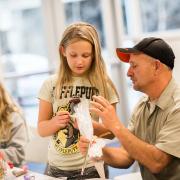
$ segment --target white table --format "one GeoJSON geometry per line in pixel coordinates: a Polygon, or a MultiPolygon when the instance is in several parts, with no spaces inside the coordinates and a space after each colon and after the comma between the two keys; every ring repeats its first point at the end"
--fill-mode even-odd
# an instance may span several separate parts
{"type": "MultiPolygon", "coordinates": [[[[29,172],[28,175],[33,176],[35,176],[35,180],[58,180],[56,179],[61,180],[66,180],[66,178],[55,178],[45,175],[33,172],[29,172]]],[[[14,179],[15,180],[24,180],[24,175],[20,176],[14,179]]],[[[103,180],[105,179],[97,178],[94,178],[90,179],[87,180],[103,180]]]]}
{"type": "MultiPolygon", "coordinates": [[[[35,180],[58,180],[56,179],[61,180],[66,180],[67,178],[66,177],[62,178],[56,178],[52,177],[42,174],[30,171],[29,170],[27,174],[25,174],[25,175],[34,176],[35,178],[35,180]]],[[[24,180],[24,175],[22,175],[18,177],[17,177],[14,179],[12,180],[24,180]]],[[[93,178],[91,179],[87,179],[90,180],[103,180],[99,178],[93,178]]]]}
{"type": "Polygon", "coordinates": [[[13,169],[9,169],[6,173],[7,174],[5,178],[5,179],[10,180],[24,180],[24,177],[25,175],[30,176],[34,176],[34,179],[37,180],[57,180],[57,178],[52,177],[42,174],[36,172],[28,171],[26,171],[28,172],[24,174],[17,177],[14,176],[12,172],[15,171],[20,171],[18,170],[22,171],[22,169],[14,167],[13,169]]]}
{"type": "Polygon", "coordinates": [[[142,180],[142,178],[140,172],[135,172],[137,173],[132,173],[118,176],[115,177],[114,180],[142,180]]]}
{"type": "MultiPolygon", "coordinates": [[[[29,172],[25,175],[34,176],[35,178],[35,180],[57,180],[57,178],[55,178],[42,174],[34,172],[30,172],[32,171],[29,172]]],[[[24,175],[22,175],[16,178],[14,179],[17,180],[24,180],[24,175]]]]}
{"type": "MultiPolygon", "coordinates": [[[[29,171],[25,174],[18,176],[20,177],[16,177],[13,175],[12,174],[13,169],[14,170],[22,170],[22,169],[14,167],[14,168],[9,171],[11,171],[9,175],[10,175],[10,177],[8,176],[8,178],[6,179],[11,180],[24,180],[24,176],[26,175],[30,176],[34,176],[34,179],[37,180],[58,180],[56,179],[60,180],[64,180],[68,179],[66,177],[62,178],[56,178],[52,177],[42,174],[35,172],[29,171]],[[11,175],[12,176],[13,176],[12,178],[11,175]]],[[[103,180],[100,178],[93,178],[91,179],[87,179],[90,180],[103,180]]]]}

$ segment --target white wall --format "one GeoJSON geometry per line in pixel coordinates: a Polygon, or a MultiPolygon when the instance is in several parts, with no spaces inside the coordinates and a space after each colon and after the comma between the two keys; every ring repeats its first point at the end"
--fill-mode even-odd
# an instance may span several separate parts
{"type": "Polygon", "coordinates": [[[176,59],[175,57],[175,66],[173,72],[173,74],[175,78],[178,82],[180,85],[180,68],[179,70],[180,66],[180,34],[178,39],[178,36],[177,39],[171,40],[171,41],[170,43],[174,51],[176,59]]]}

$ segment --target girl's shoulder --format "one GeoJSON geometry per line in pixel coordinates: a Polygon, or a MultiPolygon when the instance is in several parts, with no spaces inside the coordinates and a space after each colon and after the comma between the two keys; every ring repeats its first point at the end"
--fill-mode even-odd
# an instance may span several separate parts
{"type": "Polygon", "coordinates": [[[53,74],[49,76],[46,80],[47,81],[56,82],[57,80],[57,74],[53,74]]]}
{"type": "Polygon", "coordinates": [[[57,81],[57,74],[52,74],[54,75],[50,75],[46,80],[45,78],[44,84],[48,84],[54,86],[55,86],[55,85],[57,81]]]}

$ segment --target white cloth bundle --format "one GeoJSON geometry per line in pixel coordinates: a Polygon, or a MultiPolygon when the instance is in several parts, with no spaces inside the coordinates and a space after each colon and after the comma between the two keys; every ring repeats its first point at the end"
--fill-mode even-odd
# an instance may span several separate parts
{"type": "Polygon", "coordinates": [[[105,145],[106,144],[104,140],[105,139],[98,138],[94,138],[94,139],[90,146],[88,153],[89,157],[94,158],[98,158],[102,156],[103,155],[102,150],[102,149],[105,145]]]}

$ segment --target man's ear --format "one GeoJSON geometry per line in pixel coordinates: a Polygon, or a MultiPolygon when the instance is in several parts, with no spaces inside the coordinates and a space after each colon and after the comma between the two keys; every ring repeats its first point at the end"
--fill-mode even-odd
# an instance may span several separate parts
{"type": "Polygon", "coordinates": [[[162,64],[158,59],[156,60],[155,61],[155,68],[156,70],[160,70],[162,68],[162,64]]]}
{"type": "Polygon", "coordinates": [[[65,52],[65,48],[62,46],[60,46],[59,50],[62,55],[65,56],[66,56],[65,52]]]}

